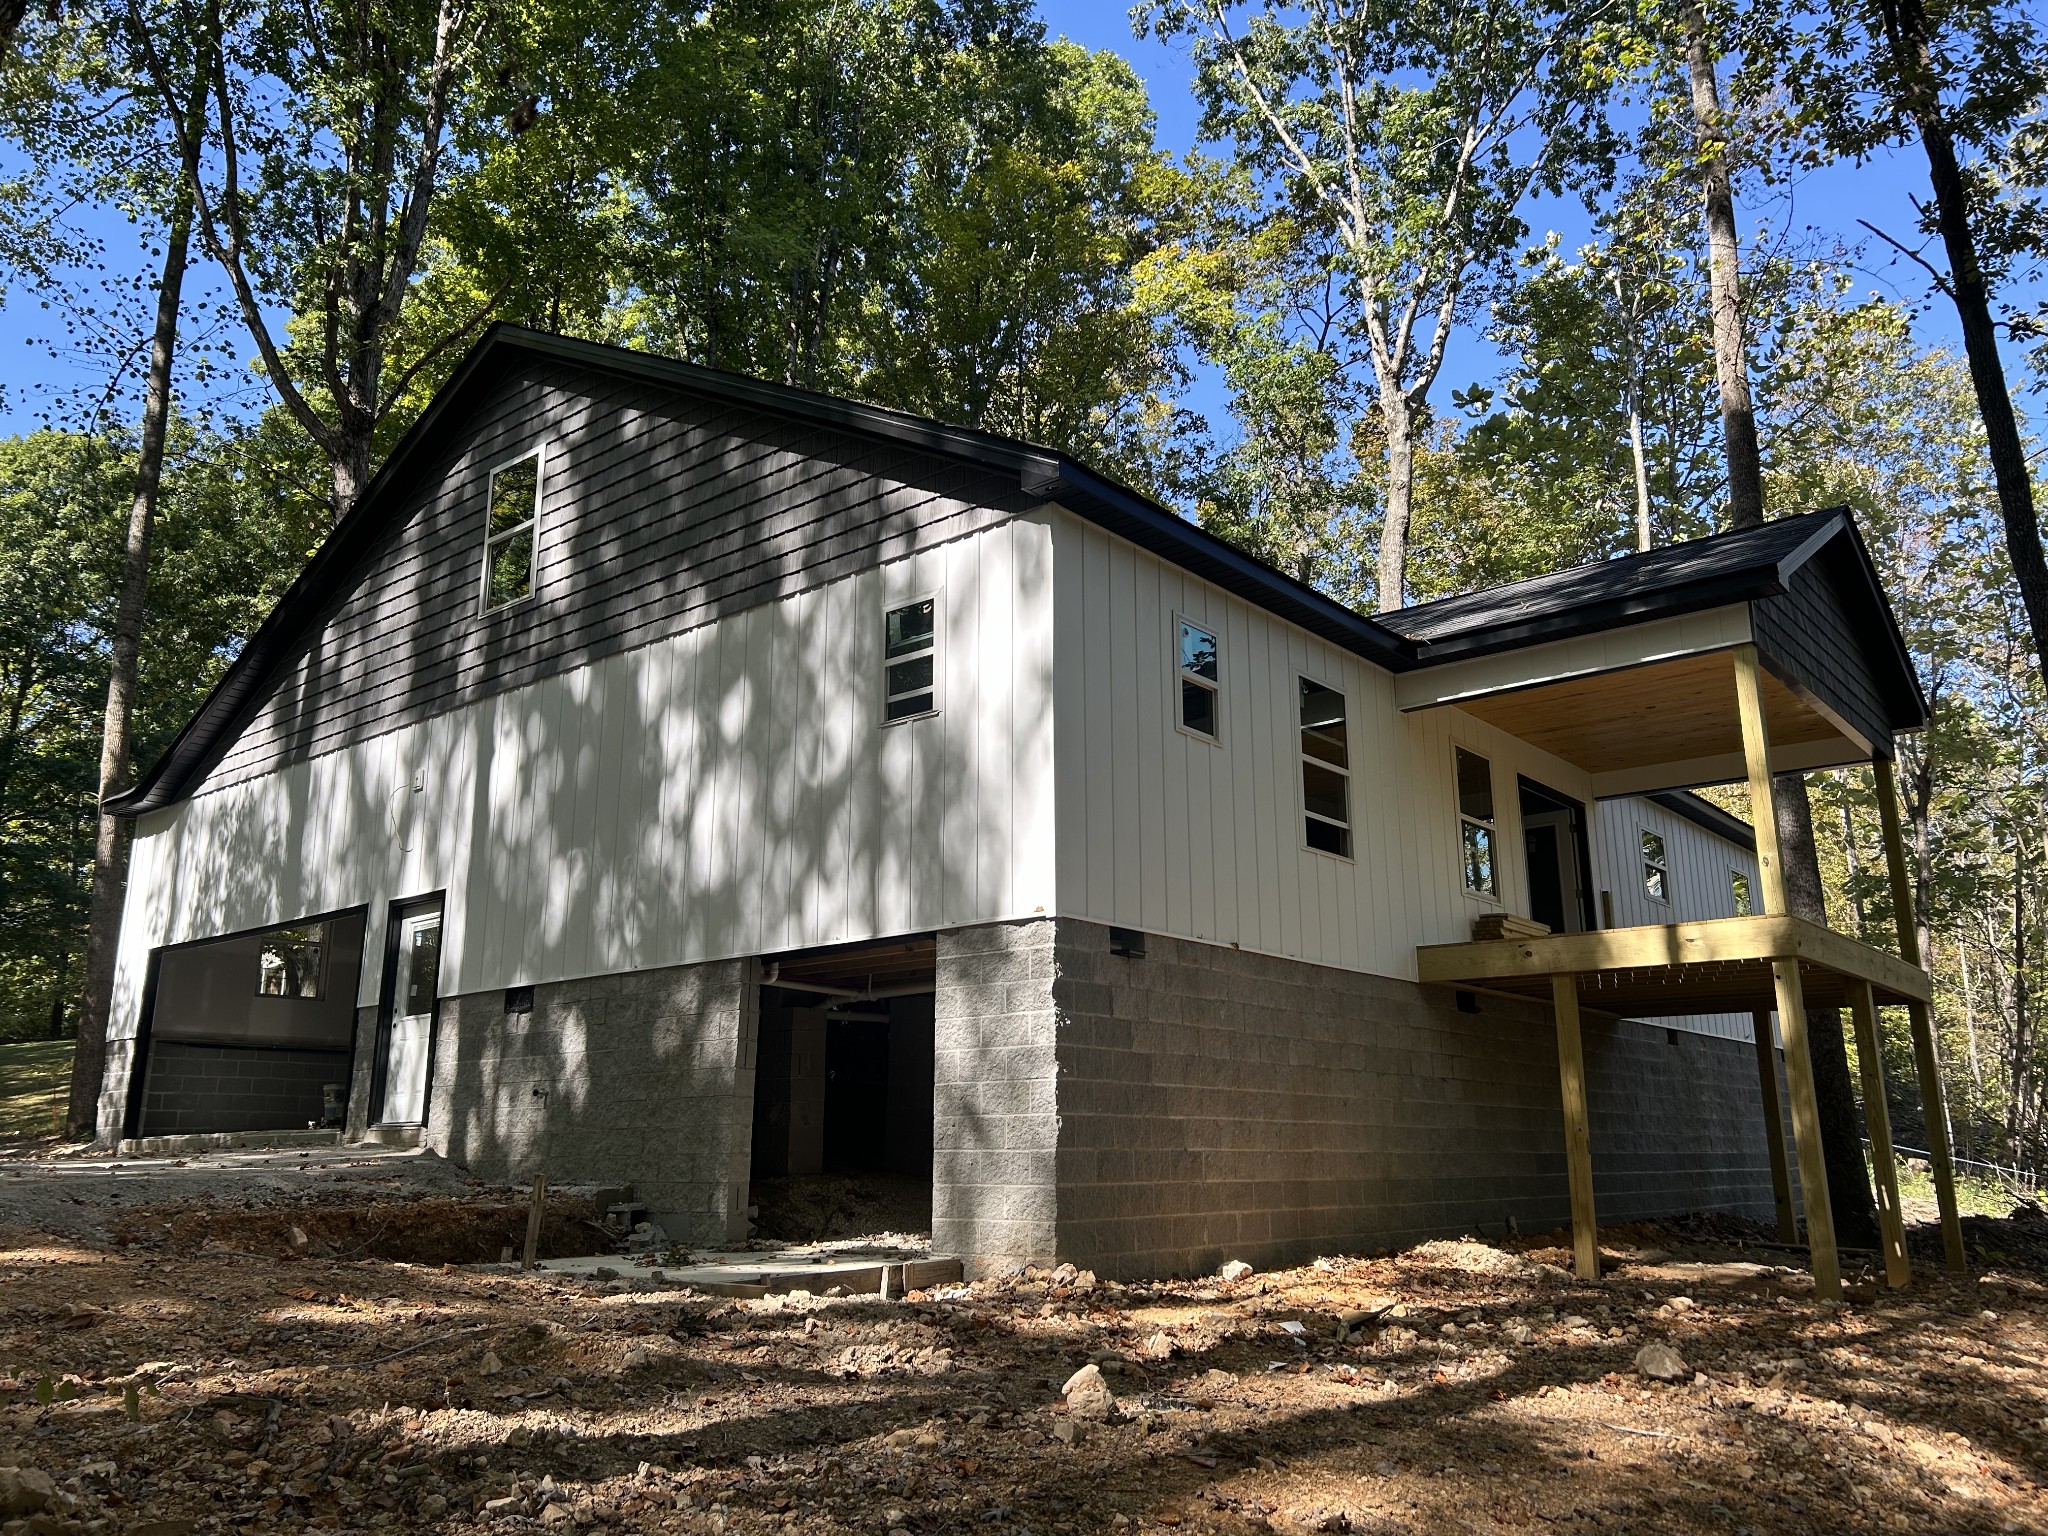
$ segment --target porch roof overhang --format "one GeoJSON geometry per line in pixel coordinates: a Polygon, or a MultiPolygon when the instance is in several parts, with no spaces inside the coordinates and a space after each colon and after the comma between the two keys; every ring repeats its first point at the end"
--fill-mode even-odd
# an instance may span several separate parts
{"type": "Polygon", "coordinates": [[[1404,712],[1455,707],[1586,771],[1601,798],[1732,781],[1747,771],[1730,653],[1755,646],[1773,771],[1808,770],[1890,758],[1894,732],[1920,729],[1928,711],[1867,551],[1845,511],[1814,514],[1383,616],[1417,647],[1418,665],[1395,678],[1396,703],[1404,712]]]}
{"type": "Polygon", "coordinates": [[[1424,946],[1416,951],[1421,982],[1550,1001],[1553,976],[1574,975],[1585,1006],[1625,1018],[1770,1011],[1777,1006],[1773,963],[1797,963],[1807,1005],[1818,1008],[1850,1007],[1854,990],[1867,983],[1878,1006],[1929,1002],[1932,993],[1926,973],[1902,960],[1793,915],[1758,915],[1643,927],[1424,946]]]}

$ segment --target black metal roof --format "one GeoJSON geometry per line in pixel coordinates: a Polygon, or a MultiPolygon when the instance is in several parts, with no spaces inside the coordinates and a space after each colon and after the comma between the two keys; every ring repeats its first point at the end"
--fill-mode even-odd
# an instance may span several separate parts
{"type": "Polygon", "coordinates": [[[445,447],[451,429],[520,355],[547,358],[883,438],[1017,476],[1020,489],[1058,505],[1331,643],[1395,672],[1779,592],[1799,565],[1846,531],[1887,626],[1913,699],[1919,691],[1870,562],[1845,510],[1813,514],[1372,617],[1356,612],[1061,452],[1009,438],[645,353],[498,323],[484,333],[378,471],[350,515],[338,524],[179,735],[133,788],[107,802],[118,814],[135,815],[173,803],[194,788],[258,707],[276,670],[289,663],[335,603],[349,592],[421,467],[445,447]]]}

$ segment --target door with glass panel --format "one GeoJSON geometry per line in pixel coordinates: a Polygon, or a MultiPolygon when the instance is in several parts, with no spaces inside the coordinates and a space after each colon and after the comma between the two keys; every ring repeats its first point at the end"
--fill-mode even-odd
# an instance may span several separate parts
{"type": "Polygon", "coordinates": [[[396,921],[395,970],[381,1065],[381,1096],[377,1122],[386,1125],[415,1125],[425,1122],[429,1069],[438,985],[441,914],[439,905],[402,911],[396,921]]]}

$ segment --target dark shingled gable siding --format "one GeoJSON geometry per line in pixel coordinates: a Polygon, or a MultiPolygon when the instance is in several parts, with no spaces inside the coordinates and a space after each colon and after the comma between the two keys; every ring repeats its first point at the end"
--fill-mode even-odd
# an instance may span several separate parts
{"type": "Polygon", "coordinates": [[[1882,642],[1859,636],[1858,626],[1882,622],[1881,615],[1865,615],[1849,601],[1847,585],[1830,550],[1809,561],[1794,575],[1789,593],[1752,602],[1752,616],[1758,645],[1788,678],[1823,699],[1873,744],[1890,741],[1889,715],[1880,686],[1864,660],[1864,647],[1882,642]]]}
{"type": "Polygon", "coordinates": [[[1036,504],[1010,475],[834,428],[537,358],[511,370],[409,497],[367,570],[207,776],[201,790],[226,786],[821,584],[995,524],[1036,504]],[[481,618],[477,611],[489,470],[539,445],[547,446],[536,599],[481,618]]]}

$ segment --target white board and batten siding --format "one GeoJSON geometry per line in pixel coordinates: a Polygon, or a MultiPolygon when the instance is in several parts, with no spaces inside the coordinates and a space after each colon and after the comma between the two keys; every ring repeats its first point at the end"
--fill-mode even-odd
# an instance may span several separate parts
{"type": "Polygon", "coordinates": [[[1517,788],[1518,773],[1574,798],[1591,800],[1586,774],[1452,707],[1402,715],[1392,674],[1069,514],[1054,523],[1059,911],[1094,921],[1412,980],[1417,945],[1468,939],[1473,918],[1492,909],[1528,910],[1517,788]],[[1353,858],[1343,860],[1304,845],[1297,680],[1305,675],[1345,694],[1350,745],[1353,858]],[[1464,890],[1452,751],[1462,744],[1492,761],[1502,900],[1475,896],[1464,890]],[[1220,643],[1219,737],[1215,745],[1178,729],[1177,613],[1216,634],[1220,643]]]}
{"type": "MultiPolygon", "coordinates": [[[[1615,923],[1620,926],[1653,925],[1736,916],[1731,875],[1739,871],[1748,878],[1756,910],[1762,910],[1757,862],[1754,853],[1647,799],[1626,797],[1597,802],[1589,831],[1595,891],[1611,893],[1615,923]],[[1642,834],[1645,830],[1664,838],[1670,900],[1661,902],[1650,896],[1642,860],[1642,834]]],[[[1752,1039],[1752,1023],[1746,1014],[1725,1014],[1652,1020],[1669,1027],[1743,1040],[1752,1039]]]]}
{"type": "Polygon", "coordinates": [[[152,948],[367,904],[374,925],[358,997],[367,1006],[379,996],[384,902],[446,891],[442,990],[458,994],[1030,916],[1053,907],[1052,546],[1044,518],[1020,519],[218,790],[139,819],[121,952],[116,1015],[131,1036],[152,948]],[[937,596],[941,707],[930,717],[882,723],[882,616],[890,606],[937,596]]]}

